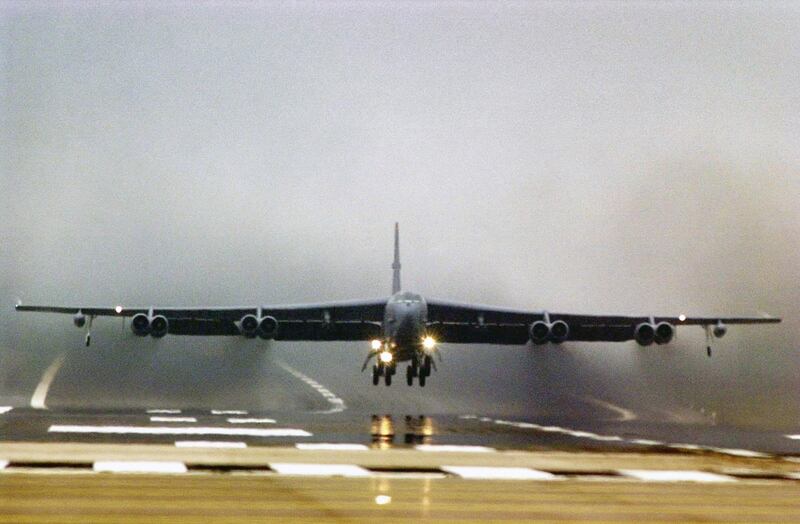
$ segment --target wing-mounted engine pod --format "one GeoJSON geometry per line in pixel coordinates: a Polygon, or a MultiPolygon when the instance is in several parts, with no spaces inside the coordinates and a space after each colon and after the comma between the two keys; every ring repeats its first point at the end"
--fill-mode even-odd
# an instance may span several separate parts
{"type": "Polygon", "coordinates": [[[85,326],[86,322],[86,316],[80,311],[79,311],[74,315],[73,319],[74,325],[79,328],[81,328],[85,326]]]}
{"type": "Polygon", "coordinates": [[[551,324],[550,329],[550,339],[554,344],[559,344],[568,338],[569,334],[569,325],[565,321],[561,320],[557,320],[551,324]]]}
{"type": "Polygon", "coordinates": [[[245,337],[249,338],[253,338],[257,335],[259,328],[259,319],[254,315],[246,315],[241,318],[240,323],[240,331],[245,337]]]}
{"type": "Polygon", "coordinates": [[[675,330],[673,325],[667,322],[661,322],[656,325],[655,330],[655,342],[660,345],[664,344],[668,344],[672,340],[674,336],[675,330]]]}
{"type": "Polygon", "coordinates": [[[151,327],[150,322],[150,318],[146,314],[142,313],[138,313],[132,317],[131,324],[131,329],[135,335],[140,336],[146,336],[150,333],[151,327]]]}
{"type": "Polygon", "coordinates": [[[544,344],[549,340],[550,332],[550,325],[543,321],[539,320],[532,323],[529,329],[529,333],[531,341],[536,345],[540,345],[544,344]]]}
{"type": "Polygon", "coordinates": [[[648,322],[644,322],[637,325],[634,332],[634,338],[640,346],[650,346],[655,340],[656,334],[656,330],[654,325],[648,322]]]}
{"type": "Polygon", "coordinates": [[[274,339],[277,333],[278,329],[278,320],[271,316],[264,316],[260,321],[258,325],[258,336],[263,339],[268,340],[274,339]]]}
{"type": "Polygon", "coordinates": [[[715,338],[722,338],[727,332],[727,326],[723,323],[721,321],[717,321],[719,322],[714,326],[713,330],[713,334],[715,338]]]}
{"type": "Polygon", "coordinates": [[[161,315],[157,315],[150,320],[150,335],[155,338],[160,338],[164,336],[168,333],[169,325],[167,318],[161,315]]]}

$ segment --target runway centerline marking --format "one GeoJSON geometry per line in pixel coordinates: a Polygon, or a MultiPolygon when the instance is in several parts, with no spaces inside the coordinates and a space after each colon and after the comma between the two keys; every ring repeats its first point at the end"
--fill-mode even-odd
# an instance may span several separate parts
{"type": "Polygon", "coordinates": [[[182,410],[178,409],[148,409],[145,413],[152,414],[180,414],[182,410]]]}
{"type": "Polygon", "coordinates": [[[211,410],[211,414],[214,415],[247,415],[249,411],[243,410],[211,410]]]}
{"type": "Polygon", "coordinates": [[[725,475],[700,471],[686,470],[624,470],[616,470],[622,475],[646,482],[701,482],[706,483],[727,482],[736,482],[735,478],[725,475]]]}
{"type": "Polygon", "coordinates": [[[42,376],[30,400],[30,406],[35,409],[43,410],[47,409],[45,402],[50,387],[55,377],[65,361],[67,355],[66,353],[57,357],[45,371],[42,376]]]}
{"type": "Polygon", "coordinates": [[[176,441],[175,446],[179,448],[231,448],[240,449],[247,448],[247,444],[243,442],[209,441],[176,441]]]}
{"type": "Polygon", "coordinates": [[[298,443],[294,446],[300,450],[307,450],[314,451],[318,450],[341,451],[366,451],[370,448],[363,444],[337,443],[298,443]]]}
{"type": "Polygon", "coordinates": [[[443,466],[439,469],[466,479],[499,480],[503,479],[510,480],[560,480],[560,478],[548,472],[528,468],[518,467],[484,467],[462,466],[443,466]]]}
{"type": "Polygon", "coordinates": [[[316,414],[331,414],[341,412],[345,410],[346,406],[343,400],[334,394],[310,377],[296,370],[284,362],[278,362],[279,365],[286,371],[295,377],[299,379],[317,391],[317,393],[321,394],[326,401],[331,404],[331,409],[323,411],[317,411],[316,414]]]}
{"type": "Polygon", "coordinates": [[[264,418],[227,418],[227,422],[233,424],[246,424],[250,423],[259,424],[272,424],[276,422],[276,419],[264,418]]]}
{"type": "Polygon", "coordinates": [[[371,472],[361,467],[355,465],[333,464],[316,464],[294,463],[269,463],[270,468],[280,474],[310,476],[331,476],[354,477],[368,477],[373,476],[371,472]]]}
{"type": "Polygon", "coordinates": [[[1,414],[7,413],[13,410],[13,407],[9,406],[0,406],[0,414],[1,414]]]}
{"type": "Polygon", "coordinates": [[[309,437],[313,434],[303,430],[290,428],[237,428],[215,427],[173,427],[126,426],[51,425],[47,432],[56,433],[102,434],[128,434],[151,435],[214,435],[268,437],[309,437]]]}
{"type": "Polygon", "coordinates": [[[93,466],[93,471],[98,472],[125,473],[185,473],[189,470],[183,462],[165,461],[96,461],[93,466]]]}
{"type": "Polygon", "coordinates": [[[151,416],[150,419],[151,422],[177,422],[196,423],[197,419],[194,417],[179,417],[157,416],[151,416]]]}

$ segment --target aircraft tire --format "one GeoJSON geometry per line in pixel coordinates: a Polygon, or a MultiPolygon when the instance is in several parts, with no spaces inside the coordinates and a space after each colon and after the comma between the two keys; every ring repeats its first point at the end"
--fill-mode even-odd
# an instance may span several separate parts
{"type": "Polygon", "coordinates": [[[377,366],[373,366],[372,377],[372,381],[373,385],[377,385],[379,381],[380,377],[377,366]]]}
{"type": "Polygon", "coordinates": [[[413,380],[414,376],[413,369],[410,365],[407,369],[406,376],[407,385],[412,387],[413,383],[413,380]]]}
{"type": "Polygon", "coordinates": [[[392,373],[388,372],[384,374],[384,377],[386,386],[390,386],[392,382],[392,373]]]}
{"type": "Polygon", "coordinates": [[[425,387],[426,381],[426,376],[424,373],[420,373],[418,381],[420,386],[421,387],[425,387]]]}

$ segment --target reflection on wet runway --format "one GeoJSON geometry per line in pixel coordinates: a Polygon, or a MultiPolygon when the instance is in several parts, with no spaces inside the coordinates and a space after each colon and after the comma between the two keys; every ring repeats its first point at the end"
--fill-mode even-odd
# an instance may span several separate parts
{"type": "MultiPolygon", "coordinates": [[[[433,418],[422,415],[416,416],[407,415],[402,418],[402,444],[407,446],[429,444],[435,432],[433,418]]],[[[392,415],[372,415],[371,419],[370,432],[372,439],[373,446],[379,449],[387,449],[393,446],[397,443],[395,438],[397,433],[392,415]]]]}

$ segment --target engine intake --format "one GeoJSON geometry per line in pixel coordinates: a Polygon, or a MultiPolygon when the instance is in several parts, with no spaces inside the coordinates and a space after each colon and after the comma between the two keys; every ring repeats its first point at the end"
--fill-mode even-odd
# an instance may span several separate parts
{"type": "Polygon", "coordinates": [[[268,340],[274,339],[277,333],[278,329],[278,320],[271,316],[266,316],[261,319],[258,326],[258,333],[259,337],[263,339],[268,340]]]}
{"type": "Polygon", "coordinates": [[[656,333],[656,329],[654,325],[648,322],[644,322],[637,325],[634,332],[634,338],[640,346],[649,346],[655,341],[656,333]]]}
{"type": "Polygon", "coordinates": [[[240,324],[240,330],[243,335],[248,338],[253,338],[257,335],[259,328],[259,319],[254,315],[246,315],[241,318],[240,324]]]}
{"type": "Polygon", "coordinates": [[[86,322],[86,317],[81,311],[77,311],[79,312],[75,314],[73,318],[74,325],[79,328],[81,328],[85,326],[86,322]]]}
{"type": "Polygon", "coordinates": [[[131,329],[135,335],[144,337],[150,334],[151,327],[150,323],[150,319],[145,313],[139,313],[134,315],[131,322],[131,329]]]}
{"type": "Polygon", "coordinates": [[[718,323],[714,326],[713,330],[713,334],[715,338],[722,338],[727,332],[727,326],[720,321],[718,321],[718,323]]]}
{"type": "Polygon", "coordinates": [[[675,331],[674,326],[667,322],[662,322],[657,324],[655,328],[655,342],[660,345],[663,344],[668,344],[673,339],[675,331]]]}
{"type": "Polygon", "coordinates": [[[529,334],[532,342],[536,345],[540,345],[544,344],[548,341],[550,333],[550,325],[543,321],[536,321],[531,324],[529,330],[529,334]]]}
{"type": "Polygon", "coordinates": [[[551,324],[550,329],[550,338],[553,343],[558,344],[566,340],[569,334],[569,326],[565,321],[561,320],[557,320],[551,324]]]}
{"type": "Polygon", "coordinates": [[[156,338],[160,338],[164,336],[168,333],[169,325],[167,318],[161,315],[157,315],[150,320],[150,333],[152,337],[156,338]]]}

